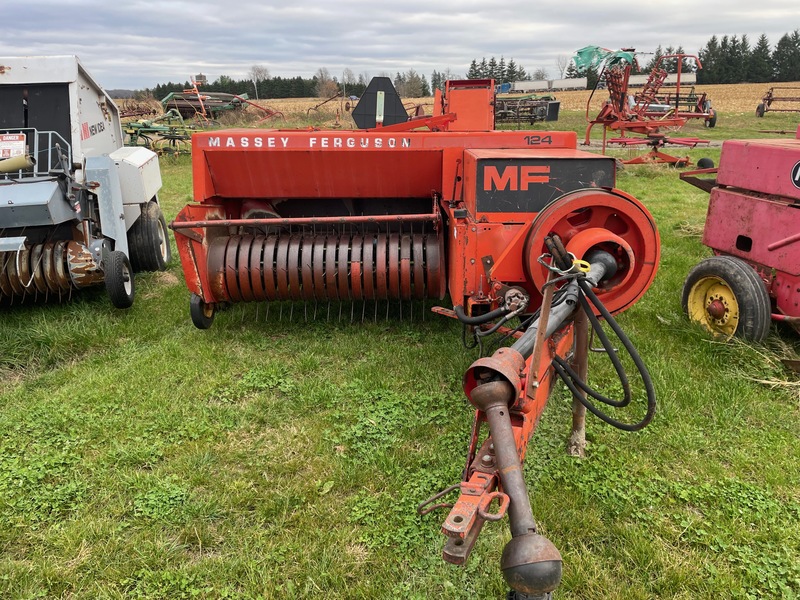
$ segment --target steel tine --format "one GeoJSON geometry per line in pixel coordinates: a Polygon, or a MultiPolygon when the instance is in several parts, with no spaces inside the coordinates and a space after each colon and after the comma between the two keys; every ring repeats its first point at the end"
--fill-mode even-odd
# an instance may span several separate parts
{"type": "Polygon", "coordinates": [[[330,312],[331,304],[330,300],[328,300],[327,305],[327,313],[326,322],[329,322],[330,320],[330,312]]]}
{"type": "Polygon", "coordinates": [[[279,304],[280,308],[279,317],[279,322],[282,321],[283,309],[283,304],[285,304],[281,301],[279,304]]]}
{"type": "Polygon", "coordinates": [[[317,311],[318,303],[316,299],[315,299],[314,303],[314,307],[313,320],[316,321],[317,315],[317,311]]]}
{"type": "Polygon", "coordinates": [[[295,303],[290,301],[290,317],[289,319],[291,323],[293,320],[293,311],[295,303]]]}
{"type": "Polygon", "coordinates": [[[365,316],[365,312],[367,300],[365,298],[362,303],[362,310],[361,321],[363,324],[365,316]]]}

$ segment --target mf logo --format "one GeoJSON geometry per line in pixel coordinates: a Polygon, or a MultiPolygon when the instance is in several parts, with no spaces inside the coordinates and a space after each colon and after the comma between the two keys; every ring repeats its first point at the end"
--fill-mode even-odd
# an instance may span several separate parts
{"type": "Polygon", "coordinates": [[[550,182],[550,166],[532,165],[508,165],[499,170],[497,166],[485,165],[483,175],[483,185],[484,191],[528,191],[530,184],[546,184],[550,182]]]}
{"type": "Polygon", "coordinates": [[[792,169],[791,174],[792,183],[798,188],[800,188],[800,162],[797,162],[792,169]]]}

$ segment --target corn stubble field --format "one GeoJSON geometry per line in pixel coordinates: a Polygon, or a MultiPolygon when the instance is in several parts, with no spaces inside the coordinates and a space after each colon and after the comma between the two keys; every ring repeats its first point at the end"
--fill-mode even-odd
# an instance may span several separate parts
{"type": "MultiPolygon", "coordinates": [[[[176,256],[167,272],[137,276],[137,300],[130,311],[113,310],[102,290],[85,292],[64,304],[4,307],[0,321],[0,598],[502,598],[506,588],[498,568],[500,552],[509,535],[506,524],[487,524],[466,568],[449,566],[440,561],[442,513],[417,517],[416,504],[461,477],[472,413],[461,389],[461,375],[477,355],[462,348],[459,325],[429,312],[430,304],[414,306],[414,321],[378,318],[333,305],[330,317],[318,306],[317,320],[305,319],[310,307],[237,305],[219,314],[211,330],[199,331],[191,324],[181,268],[176,256]]],[[[645,298],[619,318],[647,364],[659,394],[656,420],[639,434],[625,434],[589,418],[589,454],[581,461],[565,455],[572,399],[558,386],[529,448],[526,470],[535,517],[564,555],[564,578],[555,599],[637,599],[796,598],[800,593],[800,386],[779,360],[798,355],[799,337],[788,329],[774,327],[765,344],[720,343],[689,323],[680,308],[681,285],[690,268],[710,252],[699,243],[708,196],[679,180],[674,169],[656,165],[624,169],[617,186],[642,200],[655,216],[662,238],[661,268],[645,298]]],[[[757,85],[733,100],[745,86],[720,86],[709,93],[721,116],[713,131],[693,122],[683,133],[716,139],[770,136],[761,130],[795,130],[799,115],[754,116],[755,105],[768,86],[757,85]]],[[[190,158],[162,158],[162,205],[169,221],[191,197],[190,158]]],[[[335,124],[335,106],[303,122],[310,101],[266,101],[285,113],[291,126],[335,124]]],[[[584,131],[583,106],[564,93],[561,120],[552,128],[584,131]]],[[[602,356],[591,355],[590,383],[614,392],[615,377],[602,356]]],[[[719,148],[697,148],[690,156],[719,158],[719,148]]]]}

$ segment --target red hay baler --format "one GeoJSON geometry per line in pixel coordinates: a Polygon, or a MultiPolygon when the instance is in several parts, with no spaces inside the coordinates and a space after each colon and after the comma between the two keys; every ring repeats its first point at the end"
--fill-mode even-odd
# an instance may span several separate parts
{"type": "MultiPolygon", "coordinates": [[[[231,303],[262,301],[342,302],[404,302],[451,297],[453,309],[434,309],[458,319],[476,336],[505,332],[514,343],[476,361],[464,375],[464,390],[476,409],[467,465],[461,482],[420,505],[421,514],[441,505],[452,508],[442,528],[448,538],[443,558],[458,565],[465,562],[484,523],[509,515],[513,537],[502,554],[501,569],[514,594],[548,594],[560,581],[561,557],[553,544],[537,532],[521,468],[527,447],[559,373],[576,396],[573,427],[575,451],[581,452],[584,406],[611,424],[634,432],[649,423],[655,407],[653,389],[644,365],[611,316],[634,305],[655,278],[660,253],[659,236],[653,218],[638,200],[615,188],[615,160],[578,150],[575,132],[493,131],[493,81],[450,81],[436,99],[433,116],[408,119],[389,81],[373,80],[355,111],[366,129],[346,131],[245,129],[198,133],[193,138],[194,202],[184,208],[172,224],[191,297],[190,310],[194,324],[207,329],[217,310],[231,303]],[[589,321],[603,338],[597,313],[613,327],[640,370],[647,392],[645,415],[635,423],[621,423],[598,408],[597,402],[619,407],[632,402],[625,380],[625,398],[615,402],[586,386],[589,321]],[[460,492],[454,504],[440,501],[448,491],[460,492]]],[[[618,366],[614,350],[608,356],[618,366]]]]}
{"type": "Polygon", "coordinates": [[[702,240],[715,254],[691,269],[684,286],[682,297],[683,308],[690,318],[718,336],[727,339],[735,335],[753,341],[762,341],[768,334],[771,321],[785,322],[800,333],[800,126],[794,139],[728,140],[723,143],[719,167],[682,173],[683,179],[711,194],[702,240]]]}

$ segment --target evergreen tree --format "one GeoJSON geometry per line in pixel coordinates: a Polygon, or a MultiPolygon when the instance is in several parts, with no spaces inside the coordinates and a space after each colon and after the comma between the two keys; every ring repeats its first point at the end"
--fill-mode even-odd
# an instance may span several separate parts
{"type": "Polygon", "coordinates": [[[484,56],[479,66],[479,78],[487,78],[489,70],[489,68],[486,60],[484,56]]]}
{"type": "Polygon", "coordinates": [[[572,60],[567,67],[565,74],[565,78],[569,79],[573,78],[577,78],[581,77],[581,76],[572,60]]]}
{"type": "Polygon", "coordinates": [[[517,67],[517,80],[519,81],[523,81],[528,79],[528,75],[525,69],[520,65],[518,66],[517,67]]]}
{"type": "Polygon", "coordinates": [[[507,73],[507,69],[505,61],[503,56],[501,54],[501,58],[498,64],[497,71],[496,81],[499,83],[503,83],[508,82],[507,73]]]}
{"type": "Polygon", "coordinates": [[[432,91],[438,89],[442,89],[442,76],[438,71],[434,70],[431,75],[430,86],[432,91]]]}
{"type": "Polygon", "coordinates": [[[770,45],[767,36],[762,33],[751,53],[748,63],[748,71],[747,80],[754,83],[768,82],[772,80],[772,69],[770,45]]]}
{"type": "Polygon", "coordinates": [[[506,75],[506,81],[511,82],[519,81],[520,79],[518,74],[518,70],[515,62],[513,58],[511,58],[506,66],[505,77],[506,75]]]}
{"type": "Polygon", "coordinates": [[[474,58],[471,63],[468,71],[466,75],[467,79],[478,79],[481,77],[480,72],[480,68],[476,60],[474,58]]]}
{"type": "Polygon", "coordinates": [[[703,84],[714,84],[720,82],[719,71],[720,51],[719,39],[713,34],[704,47],[700,50],[699,55],[703,67],[698,73],[697,82],[703,84]]]}
{"type": "Polygon", "coordinates": [[[496,60],[493,55],[488,62],[488,68],[486,78],[498,80],[498,65],[496,60]]]}
{"type": "Polygon", "coordinates": [[[432,96],[432,92],[426,77],[422,74],[421,80],[422,84],[421,95],[420,97],[427,97],[432,96]]]}
{"type": "Polygon", "coordinates": [[[774,66],[775,80],[780,82],[800,80],[800,30],[796,30],[791,34],[784,34],[776,45],[772,58],[774,66]]]}
{"type": "Polygon", "coordinates": [[[647,63],[644,69],[645,73],[650,73],[655,67],[659,62],[659,61],[664,54],[661,45],[658,45],[651,60],[647,63]]]}

